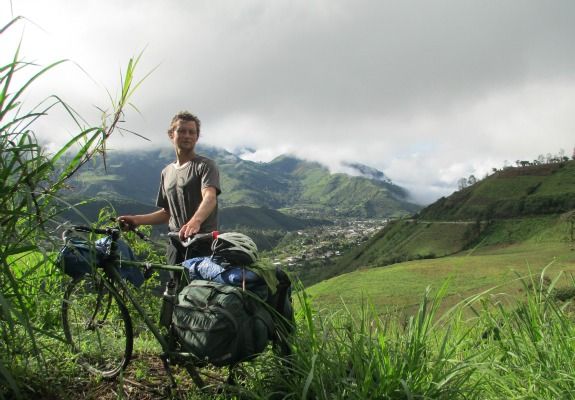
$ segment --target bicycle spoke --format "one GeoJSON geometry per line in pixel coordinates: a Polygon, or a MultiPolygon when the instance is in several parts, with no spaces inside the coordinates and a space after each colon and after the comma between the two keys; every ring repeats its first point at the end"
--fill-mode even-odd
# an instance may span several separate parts
{"type": "Polygon", "coordinates": [[[62,307],[64,330],[67,339],[78,356],[78,360],[92,372],[107,377],[114,377],[128,364],[132,349],[132,326],[128,311],[116,292],[107,288],[98,276],[87,275],[82,278],[71,283],[66,292],[62,307]]]}

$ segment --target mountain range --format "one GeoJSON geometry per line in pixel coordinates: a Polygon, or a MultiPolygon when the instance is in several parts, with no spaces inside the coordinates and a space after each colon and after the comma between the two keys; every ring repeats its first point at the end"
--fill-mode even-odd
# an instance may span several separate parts
{"type": "MultiPolygon", "coordinates": [[[[265,226],[271,228],[276,220],[277,225],[287,225],[291,228],[308,224],[304,220],[314,219],[325,220],[340,218],[382,218],[402,216],[417,212],[421,207],[409,201],[407,191],[393,183],[380,171],[358,163],[349,163],[345,166],[349,173],[331,173],[328,168],[318,163],[307,161],[284,155],[266,163],[249,161],[222,149],[204,146],[198,148],[198,153],[215,160],[220,170],[222,193],[219,198],[220,209],[229,211],[222,213],[221,223],[230,226],[243,225],[262,218],[253,218],[254,212],[266,219],[265,226]],[[250,207],[252,218],[248,219],[233,211],[246,210],[237,207],[250,207]]],[[[173,149],[166,148],[146,151],[118,152],[108,151],[106,158],[106,167],[101,159],[83,167],[75,177],[65,195],[69,201],[79,201],[94,197],[99,202],[111,202],[120,213],[127,212],[133,213],[144,212],[154,209],[161,170],[174,159],[173,149]]]]}

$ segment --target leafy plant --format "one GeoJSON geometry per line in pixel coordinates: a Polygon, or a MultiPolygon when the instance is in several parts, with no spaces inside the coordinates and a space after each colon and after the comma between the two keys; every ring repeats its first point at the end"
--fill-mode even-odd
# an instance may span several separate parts
{"type": "MultiPolygon", "coordinates": [[[[131,60],[121,77],[121,89],[119,94],[112,102],[111,111],[102,111],[101,124],[85,127],[82,119],[72,108],[55,94],[29,109],[24,106],[23,99],[33,83],[66,60],[61,60],[42,68],[22,59],[19,44],[11,60],[0,68],[0,332],[2,351],[0,357],[0,387],[7,387],[16,397],[20,396],[18,377],[11,372],[15,365],[27,366],[29,358],[40,365],[46,366],[42,341],[43,336],[59,337],[52,331],[54,315],[41,308],[36,299],[39,290],[49,291],[58,280],[45,275],[49,272],[49,263],[52,238],[51,231],[56,217],[63,207],[57,200],[58,192],[80,167],[97,155],[106,156],[106,140],[120,127],[125,108],[134,92],[143,80],[135,81],[135,70],[141,55],[131,60]],[[38,142],[33,129],[34,123],[48,114],[56,107],[62,108],[76,125],[78,130],[77,135],[54,154],[47,154],[38,142]],[[24,82],[15,86],[15,82],[24,82]]],[[[0,29],[0,36],[22,19],[18,16],[0,29]]]]}

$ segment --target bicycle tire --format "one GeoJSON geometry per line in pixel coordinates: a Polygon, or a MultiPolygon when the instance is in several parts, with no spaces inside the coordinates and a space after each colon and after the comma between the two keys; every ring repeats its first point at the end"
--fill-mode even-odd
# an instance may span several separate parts
{"type": "Polygon", "coordinates": [[[90,372],[105,378],[115,378],[128,364],[132,355],[133,345],[133,333],[132,322],[127,308],[117,291],[113,288],[99,275],[87,274],[72,281],[67,287],[62,304],[62,320],[65,337],[78,357],[78,362],[90,372]]]}

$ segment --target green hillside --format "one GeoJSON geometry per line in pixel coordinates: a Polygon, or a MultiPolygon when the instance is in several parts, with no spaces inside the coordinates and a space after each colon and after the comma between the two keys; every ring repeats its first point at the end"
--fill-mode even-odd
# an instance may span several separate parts
{"type": "Polygon", "coordinates": [[[365,177],[352,176],[341,173],[330,174],[328,169],[317,163],[308,162],[281,155],[270,163],[270,169],[278,175],[287,174],[297,179],[299,186],[297,203],[298,207],[312,210],[319,205],[326,206],[337,214],[359,217],[394,217],[413,213],[421,208],[417,205],[407,202],[407,192],[398,186],[393,184],[388,181],[379,179],[369,179],[365,177]]]}
{"type": "Polygon", "coordinates": [[[409,228],[399,224],[391,230],[385,230],[365,246],[345,256],[337,265],[347,265],[346,274],[339,270],[337,276],[309,287],[308,291],[320,305],[330,308],[340,308],[344,302],[353,309],[362,299],[369,298],[380,314],[394,308],[413,310],[420,300],[420,295],[428,285],[438,289],[445,281],[449,280],[448,298],[443,307],[448,307],[468,297],[493,288],[493,293],[505,293],[512,296],[521,296],[522,282],[518,279],[533,274],[537,276],[545,267],[550,280],[562,274],[559,287],[571,284],[575,270],[575,245],[572,239],[572,226],[569,220],[559,215],[501,220],[494,222],[484,229],[475,245],[451,255],[443,257],[392,262],[388,257],[396,243],[388,237],[381,245],[382,235],[415,235],[405,244],[397,244],[404,247],[432,248],[436,251],[443,247],[446,251],[450,238],[457,237],[457,227],[452,231],[446,231],[443,239],[431,239],[422,232],[423,224],[410,223],[409,228]]]}
{"type": "Polygon", "coordinates": [[[494,294],[507,293],[502,299],[508,296],[520,296],[522,287],[520,277],[524,278],[533,273],[536,277],[546,266],[548,279],[553,279],[563,272],[559,288],[572,283],[572,275],[575,271],[575,251],[572,251],[567,243],[531,242],[505,246],[485,248],[475,252],[462,252],[456,255],[437,259],[417,260],[377,268],[361,269],[329,279],[307,288],[308,293],[318,305],[334,310],[340,308],[344,305],[356,310],[362,299],[369,299],[380,314],[397,309],[411,312],[416,308],[426,287],[430,286],[437,289],[448,279],[449,283],[447,297],[442,306],[449,307],[473,295],[489,290],[494,294]]]}
{"type": "Polygon", "coordinates": [[[411,260],[426,259],[432,259],[456,253],[464,249],[474,240],[478,240],[480,234],[485,228],[484,224],[473,222],[462,222],[432,221],[422,222],[412,219],[402,219],[388,222],[385,228],[380,231],[365,243],[349,251],[316,273],[315,282],[360,269],[374,268],[411,260]]]}
{"type": "Polygon", "coordinates": [[[231,157],[223,160],[218,160],[218,164],[221,174],[221,183],[223,192],[220,199],[221,203],[224,207],[233,206],[241,206],[264,207],[274,209],[280,208],[292,202],[299,197],[300,189],[297,181],[295,181],[287,175],[281,175],[267,169],[265,164],[255,163],[231,157]]]}
{"type": "MultiPolygon", "coordinates": [[[[221,149],[202,147],[197,151],[215,160],[220,169],[222,192],[219,201],[222,208],[241,206],[281,210],[298,216],[323,218],[346,217],[376,218],[409,215],[421,208],[409,202],[405,190],[392,183],[379,171],[363,167],[371,178],[332,173],[322,165],[282,155],[268,164],[247,161],[221,149]]],[[[77,176],[66,195],[81,198],[95,197],[115,203],[120,200],[124,202],[132,201],[139,204],[153,206],[157,195],[160,172],[174,157],[172,149],[161,149],[148,151],[130,152],[110,152],[107,157],[106,169],[101,161],[86,166],[77,176]]],[[[362,171],[361,166],[354,164],[356,171],[362,171]]]]}
{"type": "Polygon", "coordinates": [[[290,216],[275,210],[264,208],[258,208],[242,206],[236,207],[229,207],[221,209],[219,216],[220,220],[220,230],[227,231],[239,228],[248,228],[268,230],[281,230],[290,231],[308,228],[309,227],[330,224],[330,222],[325,220],[309,219],[303,219],[290,216]]]}
{"type": "Polygon", "coordinates": [[[575,161],[503,169],[469,187],[459,191],[448,197],[440,199],[420,212],[419,217],[425,220],[486,220],[517,217],[529,215],[542,215],[563,213],[575,208],[575,161]]]}
{"type": "Polygon", "coordinates": [[[440,199],[422,210],[411,219],[391,221],[386,227],[367,243],[347,254],[324,272],[324,278],[363,268],[388,265],[397,262],[427,258],[441,257],[479,246],[516,243],[527,239],[529,235],[544,231],[559,221],[560,215],[575,208],[575,160],[570,162],[513,168],[502,170],[471,186],[440,199]]]}
{"type": "Polygon", "coordinates": [[[565,163],[506,169],[425,208],[412,219],[403,219],[392,221],[368,242],[350,251],[324,270],[323,278],[331,278],[311,287],[310,291],[323,303],[334,305],[342,294],[351,303],[366,294],[379,306],[409,306],[417,301],[417,295],[428,285],[438,286],[446,279],[452,279],[450,289],[453,296],[459,298],[502,284],[510,285],[510,290],[516,292],[520,285],[515,281],[516,273],[525,274],[538,271],[550,264],[549,273],[556,274],[563,271],[575,272],[574,230],[575,226],[575,161],[565,163]]]}

